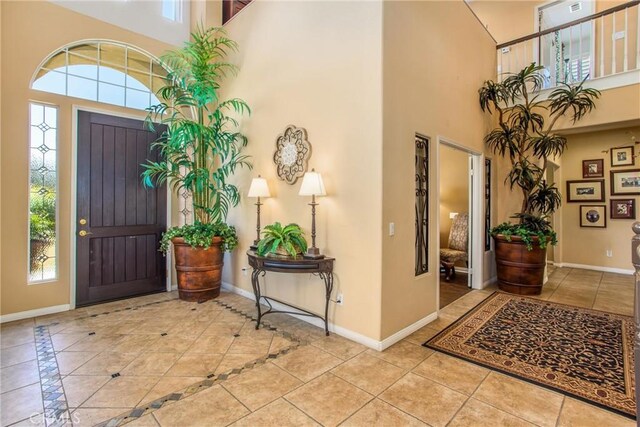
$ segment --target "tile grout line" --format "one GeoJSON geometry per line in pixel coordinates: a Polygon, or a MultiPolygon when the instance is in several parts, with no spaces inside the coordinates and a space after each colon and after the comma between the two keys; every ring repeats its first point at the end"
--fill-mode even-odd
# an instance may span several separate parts
{"type": "Polygon", "coordinates": [[[34,327],[34,334],[36,345],[36,352],[44,412],[44,421],[46,426],[60,426],[70,420],[70,415],[66,396],[59,371],[59,368],[48,327],[43,325],[34,327]]]}
{"type": "MultiPolygon", "coordinates": [[[[217,375],[210,373],[205,380],[196,383],[183,389],[178,392],[172,393],[154,400],[144,407],[136,407],[120,415],[99,423],[98,426],[105,427],[113,427],[122,425],[140,418],[145,415],[154,413],[157,410],[172,402],[180,401],[206,389],[210,388],[226,380],[231,377],[242,374],[244,371],[266,363],[270,359],[275,359],[298,349],[298,348],[309,344],[308,340],[299,338],[295,335],[284,330],[280,330],[269,322],[263,321],[262,326],[277,335],[282,336],[293,343],[274,353],[268,353],[267,355],[246,363],[241,368],[234,368],[217,375]]],[[[227,303],[216,300],[210,301],[250,321],[257,321],[255,316],[233,306],[232,303],[227,303]]]]}

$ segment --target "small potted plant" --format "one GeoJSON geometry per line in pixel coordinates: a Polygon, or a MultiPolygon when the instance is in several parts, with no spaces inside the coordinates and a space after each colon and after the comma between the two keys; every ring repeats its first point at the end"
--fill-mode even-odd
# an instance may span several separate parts
{"type": "Polygon", "coordinates": [[[258,244],[257,251],[258,255],[263,256],[288,257],[296,257],[307,251],[307,243],[302,229],[297,224],[293,223],[283,226],[278,222],[271,225],[265,226],[262,233],[263,237],[258,244]]]}
{"type": "Polygon", "coordinates": [[[237,44],[228,38],[221,28],[197,29],[183,48],[167,53],[161,57],[168,70],[166,85],[157,92],[163,102],[148,109],[147,126],[153,131],[157,122],[167,127],[160,138],[154,142],[153,147],[159,150],[161,161],[144,163],[143,182],[147,187],[168,182],[177,193],[186,190],[190,193],[195,223],[168,229],[161,240],[161,249],[167,251],[173,243],[180,299],[200,302],[219,296],[224,252],[236,248],[238,241],[235,228],[225,222],[229,209],[240,202],[240,191],[228,180],[240,166],[251,167],[247,156],[241,153],[248,140],[238,129],[237,117],[251,111],[242,99],[219,99],[220,82],[226,75],[238,71],[235,66],[224,61],[227,52],[237,50],[237,44]]]}
{"type": "Polygon", "coordinates": [[[600,91],[584,87],[584,81],[575,85],[562,84],[551,92],[547,100],[541,101],[534,93],[542,89],[545,78],[541,72],[544,68],[533,63],[517,73],[510,74],[501,82],[488,81],[478,90],[481,109],[497,116],[498,127],[485,136],[484,141],[494,153],[508,159],[512,167],[505,180],[512,190],[519,190],[522,200],[520,212],[514,214],[517,223],[506,222],[490,230],[495,242],[498,283],[500,289],[512,293],[536,295],[541,293],[546,263],[546,245],[556,243],[556,235],[548,219],[561,205],[561,195],[555,183],[545,181],[549,159],[560,158],[566,147],[566,138],[554,132],[555,126],[561,117],[569,117],[574,124],[593,110],[600,91]]]}

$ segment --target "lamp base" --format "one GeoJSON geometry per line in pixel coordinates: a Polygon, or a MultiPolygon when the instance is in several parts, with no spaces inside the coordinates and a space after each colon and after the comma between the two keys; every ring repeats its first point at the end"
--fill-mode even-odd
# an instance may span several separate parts
{"type": "Polygon", "coordinates": [[[322,255],[317,247],[309,247],[307,251],[303,256],[304,258],[313,259],[321,259],[325,257],[326,256],[322,255]]]}

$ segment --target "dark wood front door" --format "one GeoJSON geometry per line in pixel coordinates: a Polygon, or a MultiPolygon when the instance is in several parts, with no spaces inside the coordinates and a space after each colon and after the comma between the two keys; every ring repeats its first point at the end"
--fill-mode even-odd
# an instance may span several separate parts
{"type": "Polygon", "coordinates": [[[151,150],[151,144],[159,134],[146,130],[142,121],[80,111],[78,117],[77,193],[76,244],[77,251],[76,262],[76,305],[80,306],[165,290],[166,269],[164,256],[158,251],[161,234],[166,230],[166,187],[146,188],[141,183],[142,164],[149,160],[157,160],[157,150],[151,150]]]}

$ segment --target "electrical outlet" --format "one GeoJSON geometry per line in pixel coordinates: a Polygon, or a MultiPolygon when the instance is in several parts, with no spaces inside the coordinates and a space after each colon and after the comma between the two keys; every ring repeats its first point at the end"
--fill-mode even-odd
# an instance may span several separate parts
{"type": "Polygon", "coordinates": [[[339,305],[343,305],[344,300],[343,299],[343,295],[344,294],[340,293],[337,295],[336,302],[339,305]]]}
{"type": "Polygon", "coordinates": [[[395,223],[391,222],[390,224],[389,222],[389,236],[394,236],[395,234],[395,223]]]}
{"type": "Polygon", "coordinates": [[[606,252],[606,256],[608,257],[612,257],[613,255],[612,256],[612,251],[611,249],[607,249],[606,252]]]}

